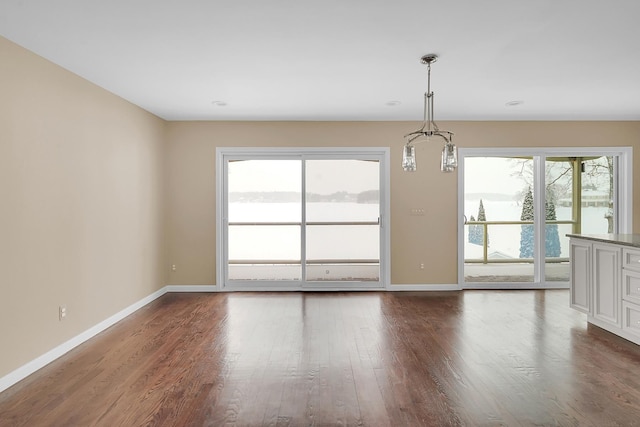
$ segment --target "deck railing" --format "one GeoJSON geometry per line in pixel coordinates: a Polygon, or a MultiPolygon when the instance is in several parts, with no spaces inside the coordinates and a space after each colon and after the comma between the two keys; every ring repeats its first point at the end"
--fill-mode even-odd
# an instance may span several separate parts
{"type": "MultiPolygon", "coordinates": [[[[533,225],[534,221],[465,221],[465,225],[477,225],[482,226],[482,235],[483,255],[482,259],[469,259],[465,258],[465,263],[481,263],[485,264],[494,263],[534,263],[534,258],[508,258],[488,259],[488,240],[484,237],[488,235],[488,226],[517,225],[533,225]]],[[[569,220],[546,220],[544,225],[575,225],[577,221],[569,220]]],[[[569,261],[569,257],[545,257],[545,263],[560,263],[569,261]]]]}

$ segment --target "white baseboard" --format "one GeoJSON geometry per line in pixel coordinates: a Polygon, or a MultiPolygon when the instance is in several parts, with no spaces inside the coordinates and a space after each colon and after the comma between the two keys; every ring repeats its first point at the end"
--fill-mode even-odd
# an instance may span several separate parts
{"type": "Polygon", "coordinates": [[[400,284],[396,285],[392,284],[385,289],[387,291],[458,291],[462,289],[458,284],[400,284]]]}
{"type": "Polygon", "coordinates": [[[316,292],[323,291],[345,292],[356,291],[455,291],[463,289],[457,284],[407,284],[395,285],[393,284],[384,288],[380,287],[372,288],[327,287],[307,288],[301,289],[282,286],[274,286],[270,287],[260,286],[247,286],[229,287],[225,289],[220,289],[215,285],[167,285],[167,292],[232,292],[236,291],[241,292],[258,292],[262,291],[267,292],[306,291],[316,292]]]}
{"type": "Polygon", "coordinates": [[[219,292],[218,286],[214,285],[166,285],[167,292],[219,292]]]}
{"type": "Polygon", "coordinates": [[[144,306],[168,292],[167,286],[138,301],[83,332],[24,365],[6,375],[0,379],[0,392],[5,390],[78,346],[144,306]]]}

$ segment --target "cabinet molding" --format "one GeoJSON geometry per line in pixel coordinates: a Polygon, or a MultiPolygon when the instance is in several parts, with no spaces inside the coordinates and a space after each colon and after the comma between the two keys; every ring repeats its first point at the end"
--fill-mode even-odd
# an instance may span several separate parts
{"type": "Polygon", "coordinates": [[[591,263],[591,244],[578,240],[571,239],[570,246],[570,264],[571,300],[570,304],[572,308],[590,315],[590,311],[591,263]]]}

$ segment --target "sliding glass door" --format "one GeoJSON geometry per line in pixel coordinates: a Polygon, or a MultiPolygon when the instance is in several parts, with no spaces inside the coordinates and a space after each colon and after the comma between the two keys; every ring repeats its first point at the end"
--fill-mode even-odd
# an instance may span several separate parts
{"type": "Polygon", "coordinates": [[[244,160],[230,160],[226,166],[227,195],[226,199],[227,217],[226,229],[227,273],[227,280],[263,280],[284,281],[299,280],[302,273],[300,261],[301,257],[301,218],[302,194],[300,185],[301,179],[301,161],[292,159],[246,159],[244,160]]]}
{"type": "Polygon", "coordinates": [[[308,282],[333,281],[356,281],[379,282],[380,278],[380,169],[380,162],[375,160],[345,159],[305,160],[305,238],[305,277],[308,282]]]}
{"type": "Polygon", "coordinates": [[[459,272],[464,288],[488,287],[515,288],[566,287],[569,280],[569,240],[566,234],[603,234],[630,230],[630,157],[628,149],[612,149],[574,148],[568,149],[508,149],[462,150],[461,161],[462,188],[460,202],[461,224],[459,245],[461,249],[459,272]]]}
{"type": "Polygon", "coordinates": [[[388,274],[386,257],[389,234],[382,222],[387,210],[387,162],[388,152],[379,150],[282,150],[220,149],[218,153],[220,200],[219,212],[218,263],[218,280],[230,289],[375,288],[383,287],[388,274]]]}
{"type": "Polygon", "coordinates": [[[533,170],[534,162],[532,158],[498,157],[469,157],[464,161],[464,247],[464,282],[478,282],[482,283],[505,282],[534,283],[534,255],[537,249],[536,244],[534,222],[536,215],[535,202],[537,195],[532,183],[523,182],[518,171],[533,170]]]}

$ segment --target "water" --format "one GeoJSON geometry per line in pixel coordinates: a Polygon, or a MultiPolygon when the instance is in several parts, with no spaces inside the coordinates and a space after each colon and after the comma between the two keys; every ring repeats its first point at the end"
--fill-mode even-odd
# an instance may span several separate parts
{"type": "MultiPolygon", "coordinates": [[[[375,225],[317,225],[307,227],[307,259],[379,259],[379,227],[375,225]]],[[[300,259],[300,226],[230,226],[229,259],[266,259],[289,260],[300,259]]],[[[301,222],[301,205],[297,203],[229,203],[229,222],[301,222]]],[[[378,222],[379,206],[375,204],[347,203],[319,203],[307,204],[307,222],[378,222]]]]}
{"type": "MultiPolygon", "coordinates": [[[[234,222],[301,222],[301,203],[268,203],[250,202],[248,203],[229,203],[229,221],[234,222]]],[[[377,221],[379,214],[379,204],[374,204],[347,202],[319,202],[307,204],[307,221],[317,222],[322,221],[377,221]]]]}
{"type": "MultiPolygon", "coordinates": [[[[316,226],[310,231],[308,244],[309,258],[375,258],[379,256],[379,226],[316,226]]],[[[298,226],[277,228],[271,227],[231,227],[245,230],[236,234],[243,236],[240,241],[231,242],[233,249],[230,259],[255,259],[258,255],[269,259],[300,259],[300,230],[298,226]],[[261,231],[267,228],[271,228],[271,232],[261,231]]],[[[297,203],[231,203],[229,207],[229,222],[301,222],[301,205],[297,203]]],[[[379,214],[379,206],[375,204],[345,203],[308,203],[307,221],[366,221],[377,222],[379,214]]],[[[489,226],[489,253],[497,256],[519,258],[521,225],[489,226]]],[[[483,200],[487,221],[519,221],[523,206],[515,201],[499,201],[483,200]]],[[[604,216],[607,211],[607,207],[584,207],[582,211],[583,223],[583,233],[601,234],[607,233],[608,223],[604,216]]],[[[569,252],[567,233],[571,233],[571,225],[557,225],[561,244],[561,257],[568,257],[569,252]]],[[[464,227],[465,237],[465,258],[482,258],[482,246],[468,243],[468,227],[464,227]]],[[[465,205],[465,217],[477,216],[479,200],[466,200],[465,205]]],[[[558,220],[571,219],[571,207],[555,207],[558,220]]]]}

